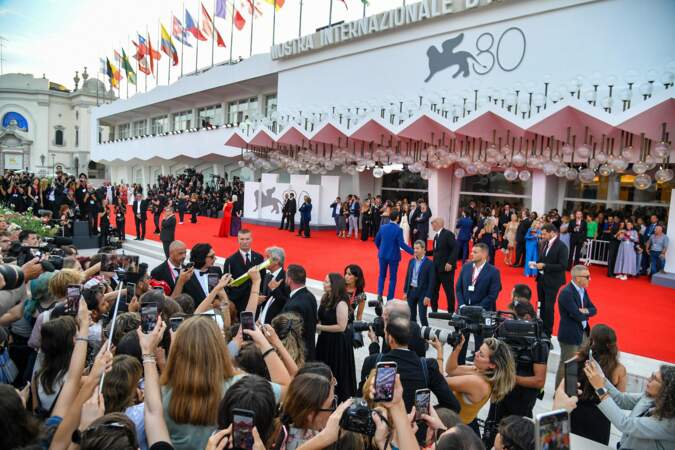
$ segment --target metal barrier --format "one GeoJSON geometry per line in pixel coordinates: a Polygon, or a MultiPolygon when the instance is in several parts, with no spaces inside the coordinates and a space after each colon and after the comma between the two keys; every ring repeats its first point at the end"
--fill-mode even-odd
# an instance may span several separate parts
{"type": "Polygon", "coordinates": [[[609,257],[609,241],[597,240],[587,240],[582,251],[583,257],[579,259],[586,265],[594,264],[607,266],[609,257]]]}

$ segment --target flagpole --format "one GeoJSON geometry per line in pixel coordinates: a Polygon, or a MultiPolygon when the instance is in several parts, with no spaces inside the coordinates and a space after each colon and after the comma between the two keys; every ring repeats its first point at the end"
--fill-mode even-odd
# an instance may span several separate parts
{"type": "Polygon", "coordinates": [[[99,68],[97,71],[96,80],[97,78],[96,87],[96,102],[97,108],[99,105],[99,74],[101,71],[101,59],[99,56],[99,68]]]}
{"type": "Polygon", "coordinates": [[[300,0],[299,19],[299,32],[298,37],[301,37],[302,35],[302,18],[303,4],[303,0],[300,0]]]}
{"type": "MultiPolygon", "coordinates": [[[[170,85],[170,72],[172,60],[172,55],[168,55],[167,59],[168,65],[168,74],[167,85],[170,85]]],[[[172,39],[171,38],[169,34],[169,39],[172,39]]],[[[171,11],[171,15],[173,16],[173,14],[171,11]]],[[[169,44],[171,44],[171,40],[169,42],[169,44]]],[[[160,31],[161,33],[161,28],[160,31]]]]}
{"type": "Polygon", "coordinates": [[[330,0],[329,13],[329,28],[332,24],[332,16],[333,4],[333,0],[330,0]]]}
{"type": "MultiPolygon", "coordinates": [[[[195,66],[195,74],[197,73],[198,67],[198,56],[199,40],[201,39],[196,39],[196,45],[195,66]]],[[[196,26],[198,33],[201,33],[200,28],[201,12],[201,8],[198,8],[198,22],[197,20],[196,26]]]]}
{"type": "Polygon", "coordinates": [[[231,24],[230,44],[230,48],[229,63],[232,64],[233,52],[233,41],[234,27],[234,23],[235,9],[234,2],[232,2],[231,24]]]}
{"type": "Polygon", "coordinates": [[[184,25],[186,22],[185,12],[184,1],[182,4],[182,9],[184,12],[184,19],[182,23],[181,24],[181,31],[180,29],[181,37],[181,64],[180,73],[181,79],[183,76],[183,65],[184,45],[184,41],[186,38],[186,36],[183,30],[184,30],[184,25]]]}
{"type": "Polygon", "coordinates": [[[276,18],[276,1],[278,0],[274,0],[273,11],[273,20],[272,39],[272,44],[274,47],[275,43],[275,38],[276,18]]]}
{"type": "Polygon", "coordinates": [[[367,3],[365,2],[363,2],[363,16],[365,19],[366,15],[366,11],[367,3]]]}
{"type": "Polygon", "coordinates": [[[252,55],[253,37],[254,24],[255,4],[254,0],[251,0],[251,24],[250,45],[250,53],[249,57],[253,56],[252,55]]]}
{"type": "Polygon", "coordinates": [[[215,66],[214,65],[215,42],[216,38],[215,21],[216,4],[216,0],[214,0],[213,3],[212,18],[211,16],[213,34],[212,32],[212,55],[211,67],[215,66]]]}

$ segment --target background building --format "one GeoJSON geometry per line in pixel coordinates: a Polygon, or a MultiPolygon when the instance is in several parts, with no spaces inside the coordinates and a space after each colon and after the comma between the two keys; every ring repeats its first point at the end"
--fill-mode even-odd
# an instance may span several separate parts
{"type": "Polygon", "coordinates": [[[62,85],[44,78],[37,78],[29,74],[7,74],[0,76],[0,172],[7,170],[27,170],[46,176],[51,175],[59,168],[69,173],[87,172],[92,178],[105,178],[105,168],[90,160],[91,147],[90,142],[91,108],[105,101],[113,100],[112,94],[106,91],[104,83],[89,77],[85,69],[80,78],[76,72],[75,81],[75,88],[72,92],[62,85]]]}

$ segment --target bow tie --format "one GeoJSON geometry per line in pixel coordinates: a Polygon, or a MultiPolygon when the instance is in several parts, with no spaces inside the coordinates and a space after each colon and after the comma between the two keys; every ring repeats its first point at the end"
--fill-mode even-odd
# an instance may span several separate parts
{"type": "Polygon", "coordinates": [[[211,273],[208,270],[206,271],[199,271],[200,276],[203,276],[209,274],[207,273],[211,273]]]}

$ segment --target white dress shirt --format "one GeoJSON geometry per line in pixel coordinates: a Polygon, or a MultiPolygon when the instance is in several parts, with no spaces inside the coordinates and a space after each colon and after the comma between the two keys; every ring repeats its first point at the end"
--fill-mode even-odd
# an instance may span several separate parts
{"type": "MultiPolygon", "coordinates": [[[[269,309],[274,302],[275,300],[274,296],[270,296],[267,300],[263,309],[260,315],[259,320],[261,323],[265,323],[266,316],[269,309]]],[[[276,271],[271,274],[271,279],[269,280],[276,280],[276,278],[282,269],[280,266],[276,271]]]]}

